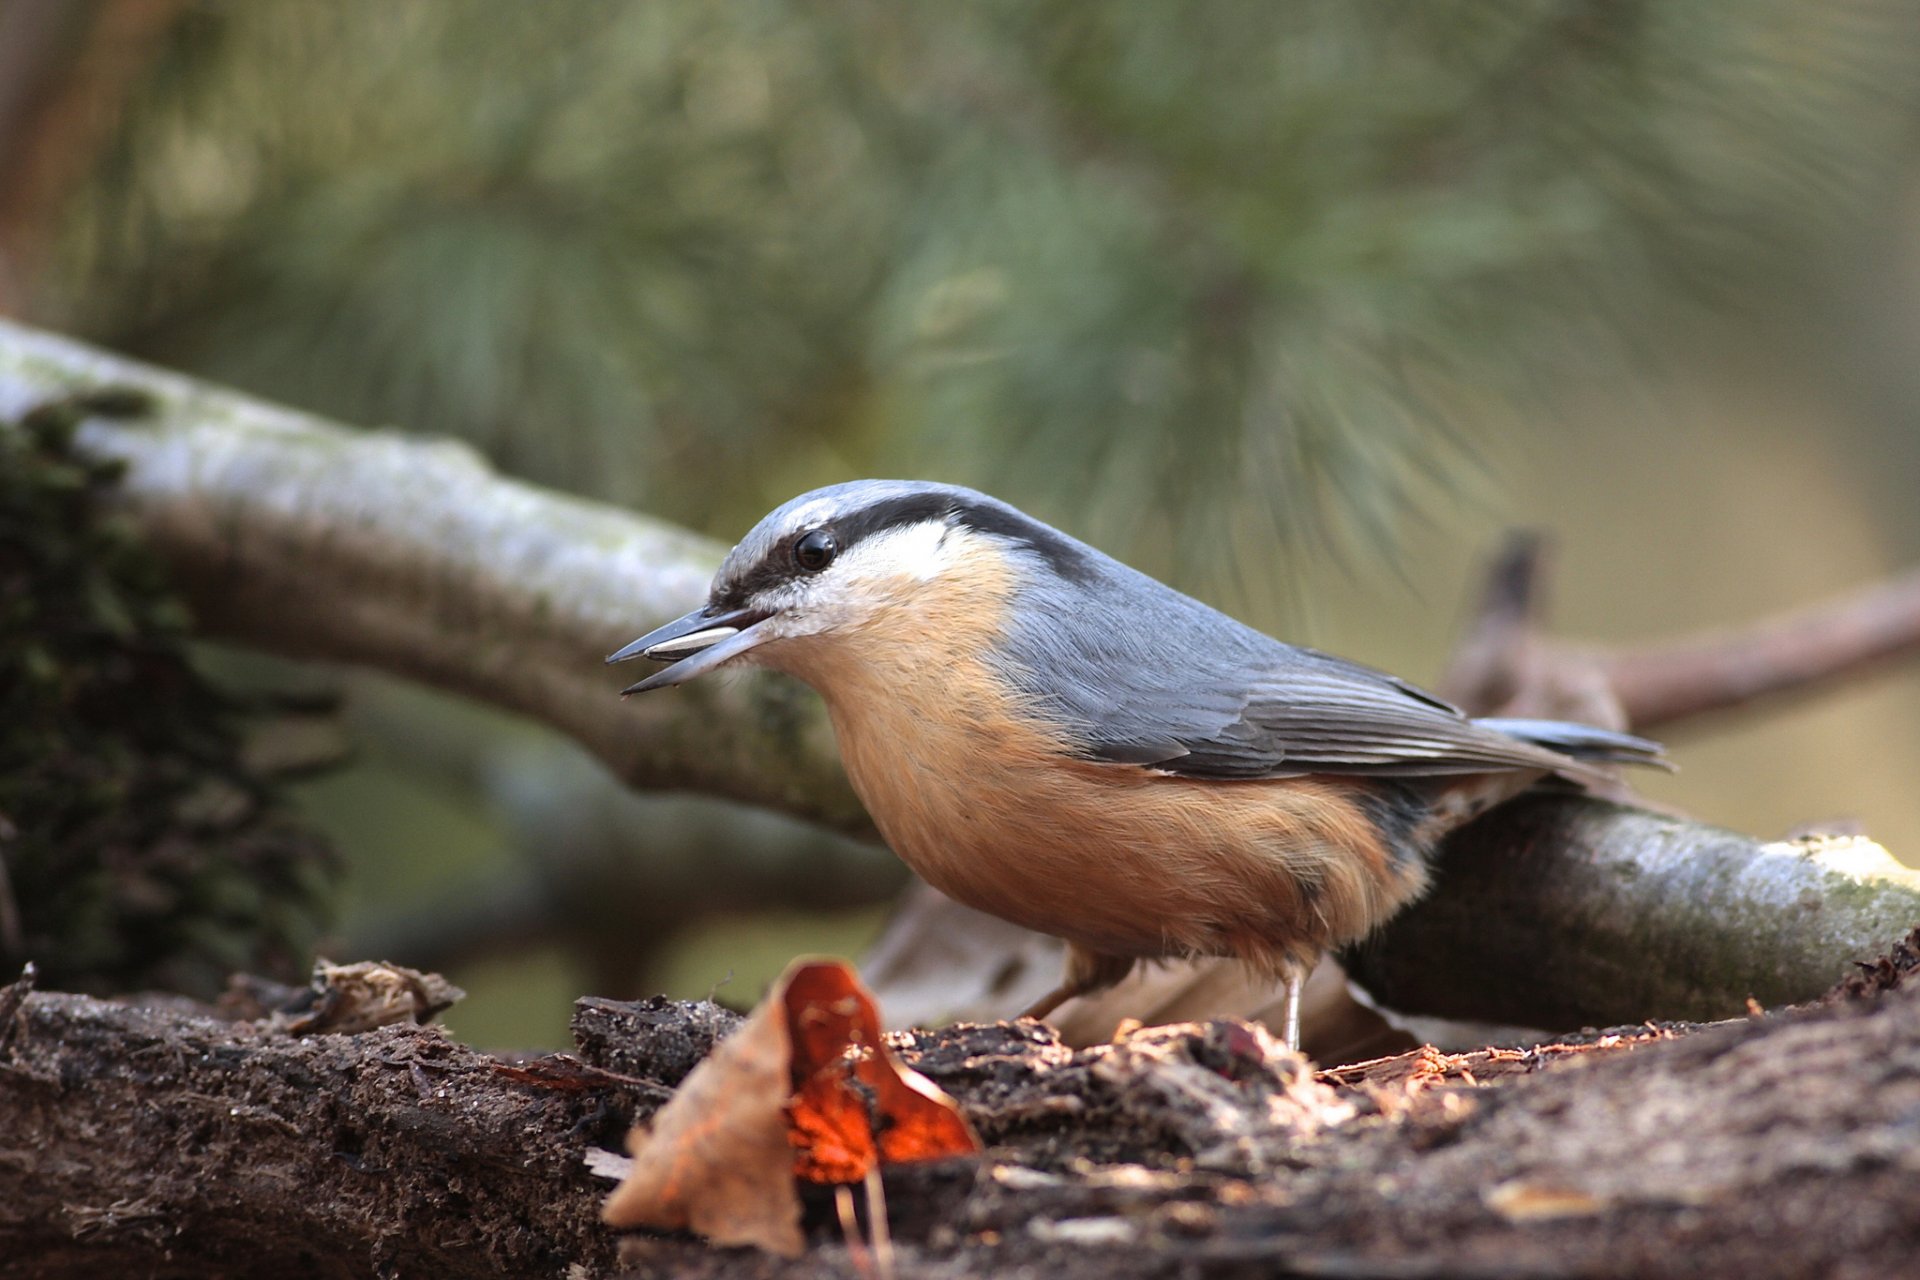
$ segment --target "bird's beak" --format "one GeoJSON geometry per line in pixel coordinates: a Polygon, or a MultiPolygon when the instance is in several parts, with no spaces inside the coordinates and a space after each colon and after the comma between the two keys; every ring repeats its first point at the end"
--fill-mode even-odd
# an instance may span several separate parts
{"type": "Polygon", "coordinates": [[[718,609],[711,605],[700,608],[631,642],[605,659],[610,664],[638,657],[673,664],[621,691],[623,696],[684,683],[727,662],[773,637],[760,625],[769,615],[763,611],[718,609]]]}

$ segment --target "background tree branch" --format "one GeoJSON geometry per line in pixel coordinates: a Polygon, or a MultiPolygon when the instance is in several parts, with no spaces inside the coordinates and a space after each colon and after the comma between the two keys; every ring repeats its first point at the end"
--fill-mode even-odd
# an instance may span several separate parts
{"type": "Polygon", "coordinates": [[[1439,686],[1448,697],[1477,714],[1565,717],[1654,735],[1758,702],[1816,693],[1842,679],[1856,679],[1920,651],[1920,570],[1909,571],[1825,601],[1762,620],[1629,648],[1560,641],[1545,632],[1550,546],[1541,534],[1523,530],[1512,534],[1490,565],[1479,606],[1439,686]]]}
{"type": "Polygon", "coordinates": [[[16,415],[44,401],[116,387],[148,397],[151,409],[132,418],[91,420],[82,433],[87,446],[128,463],[123,498],[143,533],[168,562],[207,634],[293,657],[365,665],[458,692],[547,722],[582,744],[631,786],[696,790],[777,808],[841,830],[865,831],[867,821],[844,779],[818,704],[786,679],[746,672],[681,697],[624,702],[615,695],[630,677],[599,665],[604,653],[699,602],[724,548],[671,525],[500,477],[461,444],[353,431],[14,324],[0,322],[0,415],[16,415]]]}

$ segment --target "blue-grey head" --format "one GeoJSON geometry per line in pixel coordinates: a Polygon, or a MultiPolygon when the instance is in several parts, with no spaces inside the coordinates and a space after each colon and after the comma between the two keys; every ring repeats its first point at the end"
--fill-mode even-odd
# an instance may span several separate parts
{"type": "Polygon", "coordinates": [[[912,611],[916,596],[933,581],[977,567],[983,547],[1024,577],[1084,579],[1097,572],[1104,556],[991,496],[962,487],[918,481],[859,480],[819,489],[792,499],[763,518],[728,555],[714,577],[706,604],[625,646],[607,659],[611,663],[639,656],[673,664],[623,691],[633,693],[679,684],[752,653],[755,660],[779,667],[781,649],[860,630],[887,611],[912,611]]]}

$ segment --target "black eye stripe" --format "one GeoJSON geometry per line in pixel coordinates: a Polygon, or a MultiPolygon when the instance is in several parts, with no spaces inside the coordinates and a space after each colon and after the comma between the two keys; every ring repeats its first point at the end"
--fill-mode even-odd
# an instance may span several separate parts
{"type": "Polygon", "coordinates": [[[1073,581],[1086,581],[1096,570],[1085,549],[1048,527],[1011,508],[972,501],[950,492],[928,491],[884,499],[824,524],[796,531],[780,539],[759,562],[724,586],[715,602],[738,606],[764,591],[820,571],[802,566],[797,559],[798,544],[816,533],[828,534],[835,543],[830,560],[843,555],[867,538],[894,528],[934,520],[1005,538],[1041,556],[1056,574],[1073,581]]]}
{"type": "Polygon", "coordinates": [[[909,494],[877,502],[832,523],[840,534],[842,553],[874,533],[929,520],[940,520],[1011,540],[1040,555],[1060,576],[1080,582],[1092,575],[1093,566],[1082,548],[1049,527],[1011,508],[969,501],[952,493],[935,492],[909,494]]]}

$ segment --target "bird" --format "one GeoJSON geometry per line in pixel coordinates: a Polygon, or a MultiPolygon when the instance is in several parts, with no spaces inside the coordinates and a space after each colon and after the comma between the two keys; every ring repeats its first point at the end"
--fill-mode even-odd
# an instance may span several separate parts
{"type": "Polygon", "coordinates": [[[722,667],[753,663],[798,677],[822,695],[849,780],[888,846],[925,880],[958,902],[1066,941],[1065,977],[1025,1015],[1045,1019],[1065,1000],[1114,986],[1141,961],[1208,956],[1235,958],[1286,988],[1283,1039],[1297,1049],[1301,981],[1323,954],[1362,939],[1428,887],[1430,857],[1442,836],[1496,804],[1541,784],[1588,786],[1611,781],[1610,764],[1665,764],[1656,742],[1570,721],[1472,718],[1443,699],[1384,671],[1272,638],[992,496],[961,486],[912,480],[855,480],[809,491],[770,511],[724,558],[701,605],[608,655],[608,664],[640,657],[667,665],[623,690],[623,697],[683,684],[722,667]]]}

